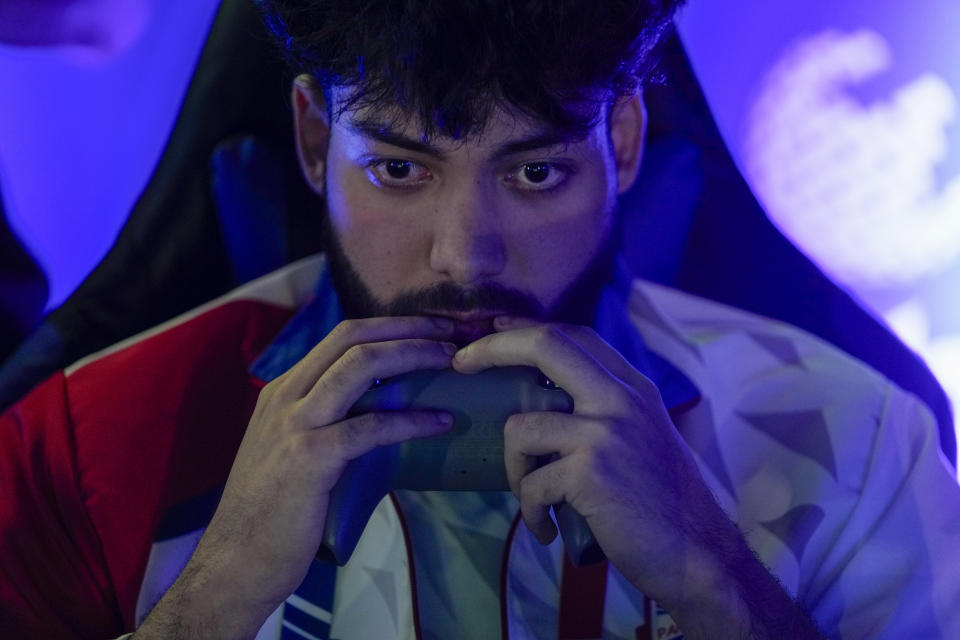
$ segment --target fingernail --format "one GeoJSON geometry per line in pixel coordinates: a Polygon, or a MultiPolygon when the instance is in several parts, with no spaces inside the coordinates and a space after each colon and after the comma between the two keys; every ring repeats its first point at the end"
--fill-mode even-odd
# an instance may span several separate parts
{"type": "Polygon", "coordinates": [[[437,316],[431,316],[431,319],[437,328],[449,330],[453,328],[454,324],[452,320],[448,318],[437,316]]]}
{"type": "Polygon", "coordinates": [[[448,355],[452,356],[457,353],[459,349],[457,345],[453,343],[449,342],[445,342],[441,344],[443,345],[443,349],[448,355]]]}
{"type": "Polygon", "coordinates": [[[443,425],[448,426],[453,423],[453,416],[448,413],[437,413],[436,416],[438,422],[443,425]]]}

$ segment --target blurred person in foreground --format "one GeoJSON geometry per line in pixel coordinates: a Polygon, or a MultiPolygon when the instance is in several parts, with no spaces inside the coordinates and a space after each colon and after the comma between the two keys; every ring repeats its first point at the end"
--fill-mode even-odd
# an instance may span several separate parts
{"type": "Polygon", "coordinates": [[[633,183],[641,163],[646,120],[641,87],[652,76],[656,49],[679,1],[552,2],[262,1],[265,18],[296,72],[291,101],[304,178],[317,193],[328,251],[266,276],[206,306],[75,364],[46,382],[0,418],[0,481],[7,497],[0,509],[0,626],[17,637],[139,638],[538,638],[570,636],[568,620],[597,620],[597,635],[614,638],[957,637],[960,633],[960,489],[940,452],[933,417],[920,402],[850,357],[789,326],[628,277],[617,258],[617,196],[633,183]],[[348,409],[375,381],[415,370],[452,368],[465,374],[512,365],[535,366],[574,398],[573,413],[518,413],[505,424],[505,466],[512,492],[397,492],[381,501],[349,563],[333,571],[314,562],[334,485],[348,462],[379,446],[446,432],[451,416],[429,411],[374,412],[347,418],[348,409]],[[588,575],[568,566],[549,508],[563,501],[584,517],[610,563],[588,575]]]}
{"type": "Polygon", "coordinates": [[[140,36],[148,21],[153,8],[151,0],[4,0],[0,5],[0,43],[17,46],[52,48],[61,49],[66,58],[100,61],[108,61],[128,49],[140,36]]]}

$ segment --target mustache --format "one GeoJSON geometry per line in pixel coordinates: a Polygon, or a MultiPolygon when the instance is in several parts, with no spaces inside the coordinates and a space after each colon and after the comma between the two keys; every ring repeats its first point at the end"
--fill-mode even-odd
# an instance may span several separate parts
{"type": "Polygon", "coordinates": [[[448,312],[467,313],[479,310],[492,310],[514,315],[540,318],[545,315],[545,311],[540,303],[532,296],[496,283],[487,283],[473,288],[465,288],[449,282],[440,282],[421,290],[401,293],[387,305],[387,315],[421,315],[427,312],[448,312]]]}

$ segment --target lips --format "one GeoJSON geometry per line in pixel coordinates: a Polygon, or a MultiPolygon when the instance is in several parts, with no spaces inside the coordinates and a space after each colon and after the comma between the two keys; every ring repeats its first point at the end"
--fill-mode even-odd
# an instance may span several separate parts
{"type": "Polygon", "coordinates": [[[463,314],[447,313],[429,314],[449,318],[455,322],[455,326],[452,341],[459,346],[464,346],[494,332],[493,319],[501,313],[480,313],[463,314]]]}
{"type": "Polygon", "coordinates": [[[459,345],[465,345],[475,341],[485,336],[495,332],[493,325],[493,317],[468,321],[456,321],[453,338],[453,341],[459,345]]]}

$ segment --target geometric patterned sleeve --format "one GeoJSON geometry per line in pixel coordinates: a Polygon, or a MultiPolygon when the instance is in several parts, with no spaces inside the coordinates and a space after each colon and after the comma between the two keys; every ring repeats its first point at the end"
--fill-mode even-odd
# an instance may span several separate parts
{"type": "Polygon", "coordinates": [[[941,453],[935,419],[924,404],[863,364],[814,336],[779,322],[646,283],[636,285],[630,311],[645,340],[691,378],[704,396],[700,404],[677,418],[679,427],[716,498],[736,522],[761,560],[831,638],[960,638],[960,490],[954,470],[941,453]]]}
{"type": "Polygon", "coordinates": [[[955,471],[941,453],[935,419],[926,405],[863,364],[820,339],[788,325],[641,281],[634,289],[630,312],[647,343],[683,371],[701,391],[702,401],[675,420],[716,499],[732,517],[759,558],[831,638],[960,638],[960,490],[955,471]]]}
{"type": "Polygon", "coordinates": [[[802,599],[829,636],[847,638],[960,638],[960,492],[955,473],[940,451],[935,420],[926,407],[913,396],[890,384],[873,440],[861,443],[867,456],[856,500],[848,517],[807,582],[809,589],[802,599]]]}

